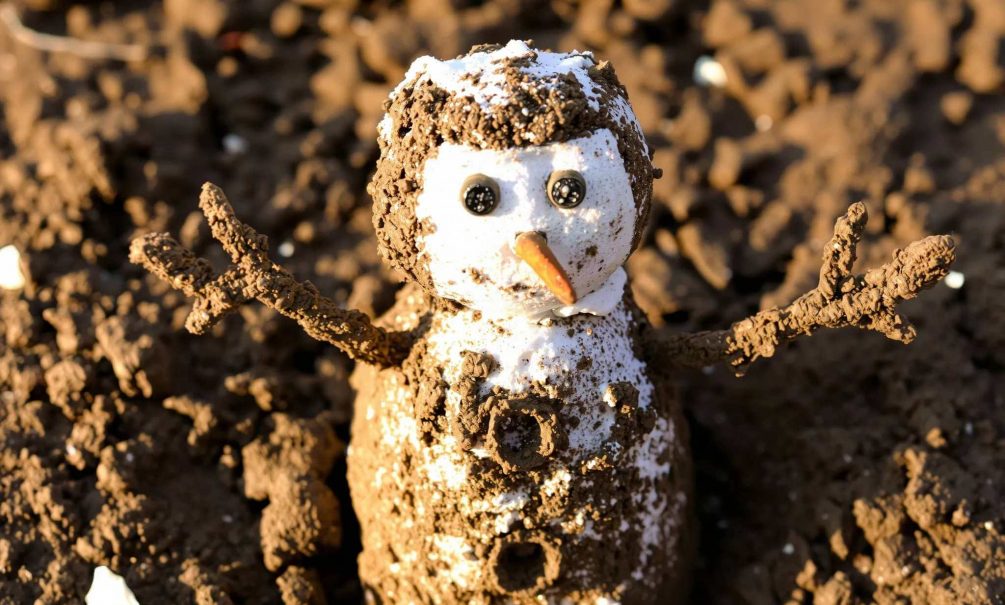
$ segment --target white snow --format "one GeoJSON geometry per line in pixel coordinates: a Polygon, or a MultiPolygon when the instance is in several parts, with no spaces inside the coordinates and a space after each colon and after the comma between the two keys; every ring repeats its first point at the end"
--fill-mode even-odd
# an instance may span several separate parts
{"type": "Polygon", "coordinates": [[[563,497],[568,495],[569,485],[571,481],[572,477],[571,473],[565,468],[559,468],[547,479],[542,483],[540,489],[542,494],[546,496],[556,496],[563,497]]]}
{"type": "Polygon", "coordinates": [[[456,438],[451,435],[447,435],[439,442],[423,450],[423,455],[426,460],[426,469],[427,475],[431,481],[444,484],[450,489],[459,491],[467,482],[468,470],[456,438]]]}
{"type": "Polygon", "coordinates": [[[475,553],[474,548],[461,537],[441,534],[432,535],[432,540],[434,548],[430,554],[430,558],[437,559],[449,566],[445,571],[450,581],[460,587],[465,588],[473,584],[481,575],[482,565],[475,553]]]}
{"type": "Polygon", "coordinates": [[[727,84],[728,78],[726,71],[722,64],[712,57],[703,55],[696,60],[693,70],[693,80],[700,86],[722,87],[727,84]]]}
{"type": "Polygon", "coordinates": [[[21,255],[18,249],[14,245],[0,246],[0,288],[11,290],[18,290],[23,288],[25,284],[25,277],[21,269],[20,263],[21,255]]]}
{"type": "Polygon", "coordinates": [[[567,317],[582,313],[601,316],[609,314],[620,302],[624,294],[624,289],[627,282],[627,274],[622,267],[618,267],[605,283],[597,289],[581,297],[576,303],[558,308],[553,311],[556,316],[567,317]]]}
{"type": "Polygon", "coordinates": [[[501,150],[481,149],[459,144],[442,144],[435,156],[425,160],[423,190],[417,198],[416,219],[431,224],[431,232],[420,237],[419,244],[438,294],[479,310],[492,318],[519,315],[539,317],[554,311],[563,316],[581,312],[601,314],[609,312],[620,301],[626,275],[619,271],[630,253],[638,213],[627,174],[613,133],[603,128],[586,137],[541,146],[501,150]],[[512,248],[516,235],[529,231],[542,232],[582,300],[566,309],[527,264],[516,256],[512,248]],[[480,173],[496,180],[501,194],[497,208],[487,216],[468,213],[461,200],[461,190],[467,176],[480,173]],[[586,197],[579,206],[569,209],[556,208],[547,198],[546,187],[551,172],[566,169],[580,172],[586,182],[586,197]]]}
{"type": "Polygon", "coordinates": [[[961,289],[965,282],[965,276],[963,273],[956,271],[950,271],[946,276],[944,281],[947,287],[954,289],[961,289]]]}
{"type": "Polygon", "coordinates": [[[588,70],[597,64],[591,52],[558,53],[532,49],[524,41],[512,40],[502,48],[489,52],[473,53],[460,58],[442,61],[430,56],[420,57],[412,63],[404,79],[392,93],[392,98],[405,86],[427,80],[455,95],[472,98],[485,109],[510,101],[512,97],[505,87],[505,76],[502,69],[507,60],[535,54],[537,59],[520,70],[537,79],[557,79],[564,74],[571,74],[578,80],[589,103],[594,110],[599,109],[599,101],[588,70]]]}
{"type": "Polygon", "coordinates": [[[86,605],[139,605],[135,597],[126,584],[124,579],[105,566],[99,566],[94,571],[92,584],[85,598],[86,605]]]}

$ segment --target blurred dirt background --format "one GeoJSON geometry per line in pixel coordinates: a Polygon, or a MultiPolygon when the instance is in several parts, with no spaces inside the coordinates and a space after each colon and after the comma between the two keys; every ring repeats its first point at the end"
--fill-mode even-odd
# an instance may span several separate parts
{"type": "Polygon", "coordinates": [[[344,303],[378,314],[390,305],[399,281],[378,263],[364,188],[376,157],[375,130],[384,97],[416,55],[455,56],[473,44],[527,38],[546,48],[590,48],[614,63],[666,176],[656,183],[655,215],[644,246],[628,263],[638,299],[653,321],[677,332],[723,326],[759,308],[787,302],[815,284],[821,250],[836,217],[853,201],[864,200],[872,215],[860,267],[879,265],[897,247],[929,233],[953,233],[960,245],[956,289],[942,284],[906,307],[921,336],[908,348],[859,331],[825,333],[796,345],[737,380],[724,368],[680,375],[696,456],[701,535],[693,604],[1004,603],[1005,594],[1005,9],[1002,0],[469,0],[354,1],[178,0],[115,2],[6,1],[36,31],[149,47],[146,60],[125,63],[38,52],[0,31],[0,245],[13,244],[23,253],[26,288],[0,294],[0,604],[80,603],[97,564],[123,574],[143,605],[175,603],[355,603],[362,599],[353,561],[360,545],[345,483],[344,450],[352,399],[348,360],[275,314],[252,304],[204,338],[183,331],[187,302],[125,259],[130,238],[149,231],[170,231],[192,250],[224,262],[195,207],[199,185],[209,179],[224,187],[242,217],[270,237],[277,260],[344,303]],[[711,87],[695,83],[693,67],[703,55],[718,60],[711,87]]]}

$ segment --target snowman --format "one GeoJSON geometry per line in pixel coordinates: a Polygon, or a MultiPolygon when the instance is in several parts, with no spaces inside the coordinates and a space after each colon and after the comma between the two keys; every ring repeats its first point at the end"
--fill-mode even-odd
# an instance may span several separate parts
{"type": "Polygon", "coordinates": [[[704,366],[723,359],[739,370],[791,338],[823,327],[860,326],[909,342],[914,331],[894,307],[945,276],[954,254],[952,239],[933,235],[897,252],[890,263],[860,276],[850,274],[866,213],[857,203],[839,221],[825,251],[819,286],[784,309],[769,309],[720,331],[669,337],[650,328],[632,299],[623,265],[640,241],[648,213],[655,170],[641,130],[612,67],[587,53],[548,53],[516,40],[504,46],[479,46],[455,60],[418,59],[390,95],[379,130],[380,156],[370,189],[381,256],[409,278],[392,309],[374,323],[357,311],[342,308],[268,259],[266,239],[236,219],[221,190],[207,184],[200,203],[214,233],[235,263],[220,276],[165,234],[150,234],[134,242],[131,257],[197,300],[186,325],[200,333],[248,300],[257,299],[299,322],[311,335],[339,347],[359,362],[350,382],[357,392],[348,462],[349,483],[364,542],[358,571],[370,599],[381,603],[674,603],[684,598],[690,561],[692,488],[686,428],[670,381],[676,365],[704,366]]]}

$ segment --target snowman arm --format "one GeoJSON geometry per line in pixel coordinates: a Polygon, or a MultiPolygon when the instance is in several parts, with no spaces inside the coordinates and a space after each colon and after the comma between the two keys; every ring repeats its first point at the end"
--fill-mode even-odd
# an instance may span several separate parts
{"type": "Polygon", "coordinates": [[[735,323],[726,330],[708,331],[685,335],[659,336],[654,339],[651,353],[658,359],[674,365],[704,367],[725,360],[739,376],[757,359],[771,357],[780,345],[801,335],[811,334],[819,329],[852,326],[878,331],[891,339],[907,343],[914,339],[916,332],[907,319],[897,311],[896,304],[912,298],[944,277],[955,258],[955,242],[947,235],[930,236],[895,251],[891,261],[862,275],[851,274],[856,257],[856,248],[867,222],[866,208],[862,203],[856,203],[836,222],[834,234],[823,251],[823,262],[817,287],[783,308],[768,309],[735,323]]]}
{"type": "Polygon", "coordinates": [[[389,332],[375,325],[360,311],[340,308],[336,302],[323,296],[310,281],[299,282],[289,271],[269,260],[267,238],[239,220],[222,190],[213,184],[205,183],[200,198],[200,207],[207,219],[212,233],[234,262],[223,274],[216,275],[207,260],[197,256],[166,234],[156,232],[133,240],[130,251],[130,261],[141,265],[195,301],[186,322],[186,329],[200,335],[246,302],[256,299],[285,316],[295,320],[313,338],[335,345],[355,360],[382,366],[397,365],[407,354],[411,340],[407,333],[389,332]]]}

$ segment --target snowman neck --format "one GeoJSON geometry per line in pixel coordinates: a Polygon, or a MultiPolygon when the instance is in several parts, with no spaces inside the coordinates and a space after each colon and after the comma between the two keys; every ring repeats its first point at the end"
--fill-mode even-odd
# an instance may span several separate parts
{"type": "Polygon", "coordinates": [[[601,287],[586,295],[573,304],[554,309],[551,313],[560,317],[568,317],[583,313],[598,316],[604,316],[613,311],[623,297],[625,286],[627,282],[627,275],[623,267],[618,267],[604,283],[601,287]]]}
{"type": "Polygon", "coordinates": [[[516,311],[504,314],[494,314],[469,308],[468,310],[480,312],[485,319],[497,323],[508,323],[514,321],[536,323],[555,318],[566,318],[578,315],[606,316],[614,310],[624,297],[624,291],[628,276],[622,267],[618,267],[601,286],[581,298],[571,305],[562,306],[538,312],[522,312],[516,311]]]}

